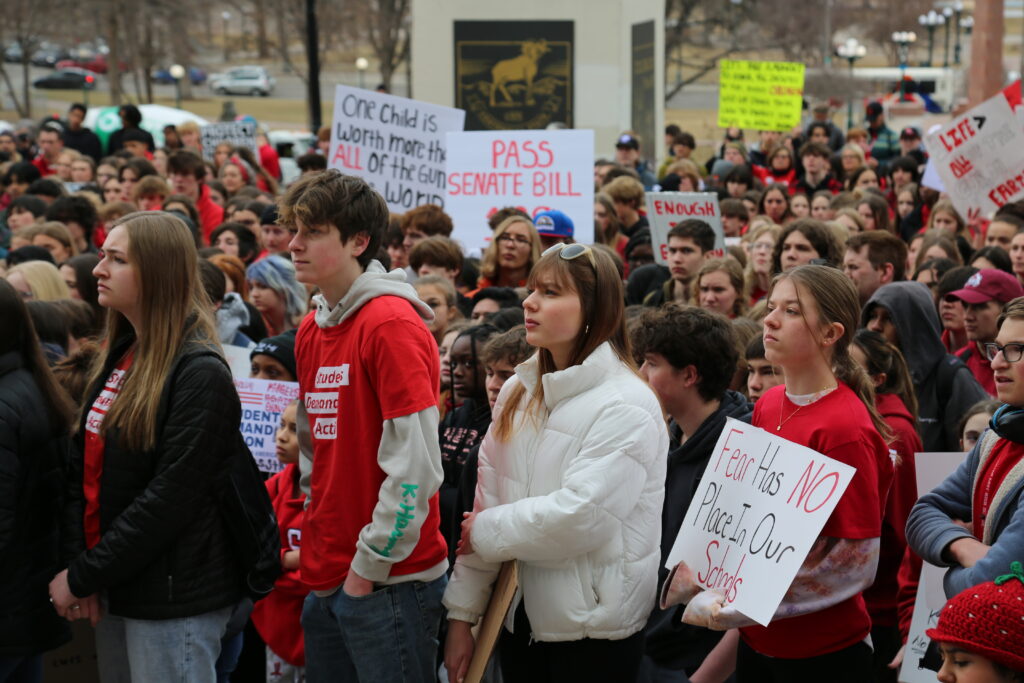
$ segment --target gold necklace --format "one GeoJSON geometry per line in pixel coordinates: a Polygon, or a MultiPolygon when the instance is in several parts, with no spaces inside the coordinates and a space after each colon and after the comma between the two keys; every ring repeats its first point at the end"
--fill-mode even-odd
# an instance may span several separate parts
{"type": "Polygon", "coordinates": [[[784,406],[785,394],[784,390],[780,400],[780,416],[776,431],[780,431],[782,426],[785,424],[805,407],[814,403],[828,393],[837,388],[838,385],[833,385],[813,394],[811,400],[807,403],[799,406],[787,417],[783,421],[782,416],[782,411],[784,406]]]}

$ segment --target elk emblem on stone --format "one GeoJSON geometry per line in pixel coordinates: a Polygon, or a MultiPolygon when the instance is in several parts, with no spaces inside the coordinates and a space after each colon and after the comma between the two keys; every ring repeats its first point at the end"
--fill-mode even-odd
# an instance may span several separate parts
{"type": "Polygon", "coordinates": [[[525,81],[525,93],[524,104],[530,106],[536,104],[533,95],[533,82],[538,70],[538,62],[542,56],[549,51],[547,40],[525,41],[522,45],[522,54],[516,57],[500,61],[491,69],[492,85],[490,93],[490,106],[496,106],[496,94],[499,90],[507,103],[511,103],[513,99],[506,86],[511,82],[525,81]]]}

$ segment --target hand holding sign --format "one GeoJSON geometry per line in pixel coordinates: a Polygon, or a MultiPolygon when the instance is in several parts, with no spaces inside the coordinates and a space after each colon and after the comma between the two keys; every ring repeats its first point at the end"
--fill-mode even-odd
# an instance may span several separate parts
{"type": "Polygon", "coordinates": [[[765,626],[771,620],[821,530],[855,474],[854,468],[762,430],[730,418],[723,429],[665,566],[671,568],[682,562],[691,571],[696,584],[705,590],[720,590],[723,599],[717,612],[711,606],[718,599],[705,595],[693,614],[705,614],[724,625],[744,615],[765,626]]]}

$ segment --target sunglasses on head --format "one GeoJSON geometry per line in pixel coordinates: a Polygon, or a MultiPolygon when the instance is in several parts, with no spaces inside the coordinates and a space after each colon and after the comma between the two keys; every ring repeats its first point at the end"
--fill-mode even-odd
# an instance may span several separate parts
{"type": "Polygon", "coordinates": [[[566,244],[562,243],[553,245],[543,252],[543,257],[550,253],[557,253],[564,260],[571,261],[585,254],[588,258],[592,267],[596,270],[596,262],[593,254],[593,250],[590,246],[578,243],[566,244]]]}

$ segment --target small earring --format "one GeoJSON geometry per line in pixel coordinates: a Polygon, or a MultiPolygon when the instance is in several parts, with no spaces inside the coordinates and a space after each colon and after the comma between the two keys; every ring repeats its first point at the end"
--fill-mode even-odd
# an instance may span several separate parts
{"type": "Polygon", "coordinates": [[[588,324],[586,325],[585,326],[585,335],[589,334],[589,324],[588,324]]]}

